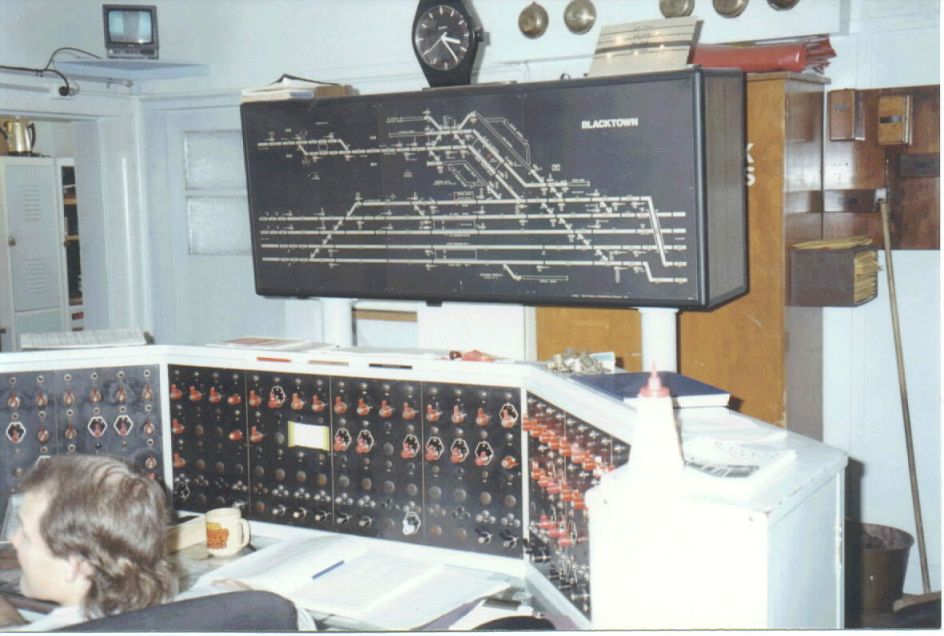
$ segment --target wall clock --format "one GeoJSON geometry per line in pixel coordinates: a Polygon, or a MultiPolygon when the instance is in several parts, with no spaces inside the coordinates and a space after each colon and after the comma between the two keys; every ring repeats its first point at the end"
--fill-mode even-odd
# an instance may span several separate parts
{"type": "Polygon", "coordinates": [[[431,87],[466,85],[470,83],[478,46],[482,38],[482,32],[470,10],[462,0],[420,0],[414,18],[412,32],[412,43],[414,52],[431,87]]]}

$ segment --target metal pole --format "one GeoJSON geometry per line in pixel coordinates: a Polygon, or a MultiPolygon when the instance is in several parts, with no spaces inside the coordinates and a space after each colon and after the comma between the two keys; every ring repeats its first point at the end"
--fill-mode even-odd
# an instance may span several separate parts
{"type": "Polygon", "coordinates": [[[905,373],[904,361],[898,312],[898,308],[892,258],[889,223],[889,204],[884,198],[880,203],[880,209],[884,242],[885,264],[888,286],[899,381],[911,490],[916,528],[923,588],[924,593],[929,594],[931,590],[916,469],[905,373]]]}

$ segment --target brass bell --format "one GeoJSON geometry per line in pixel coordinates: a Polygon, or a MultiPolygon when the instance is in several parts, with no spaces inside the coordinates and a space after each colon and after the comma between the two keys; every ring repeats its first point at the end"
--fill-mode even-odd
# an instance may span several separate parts
{"type": "Polygon", "coordinates": [[[533,39],[537,38],[543,35],[547,28],[549,20],[547,11],[541,5],[536,2],[531,2],[533,3],[521,11],[518,18],[518,25],[521,32],[527,37],[533,39]]]}
{"type": "Polygon", "coordinates": [[[565,9],[564,14],[564,20],[567,27],[572,33],[579,34],[585,33],[591,29],[595,22],[596,18],[596,10],[592,0],[572,0],[565,9]]]}

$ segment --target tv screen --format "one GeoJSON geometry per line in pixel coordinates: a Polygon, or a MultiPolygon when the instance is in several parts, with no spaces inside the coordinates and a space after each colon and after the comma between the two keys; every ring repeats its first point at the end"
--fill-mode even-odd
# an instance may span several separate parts
{"type": "Polygon", "coordinates": [[[133,5],[103,5],[106,50],[109,58],[158,58],[157,14],[155,6],[133,5]]]}

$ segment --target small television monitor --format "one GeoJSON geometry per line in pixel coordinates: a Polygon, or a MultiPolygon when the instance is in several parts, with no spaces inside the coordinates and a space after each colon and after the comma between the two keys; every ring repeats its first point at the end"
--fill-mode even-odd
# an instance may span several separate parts
{"type": "Polygon", "coordinates": [[[124,5],[104,4],[103,9],[105,45],[108,58],[158,59],[158,30],[156,5],[124,5]]]}

